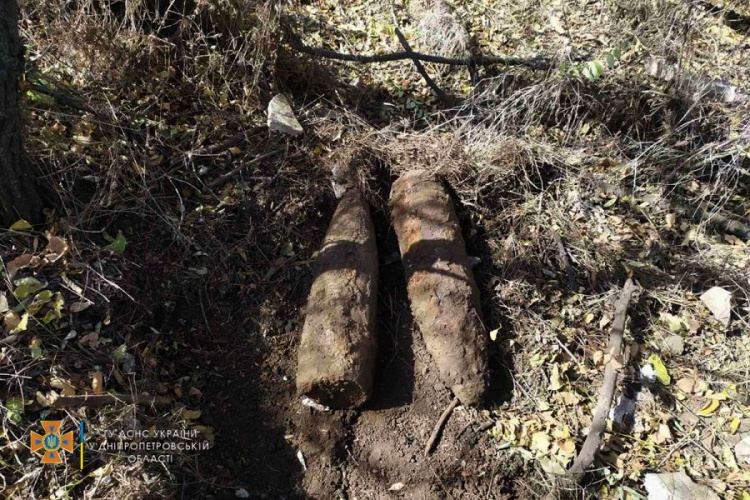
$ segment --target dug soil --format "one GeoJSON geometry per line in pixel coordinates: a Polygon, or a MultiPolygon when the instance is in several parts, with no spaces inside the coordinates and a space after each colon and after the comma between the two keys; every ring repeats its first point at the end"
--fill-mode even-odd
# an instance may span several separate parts
{"type": "MultiPolygon", "coordinates": [[[[519,498],[531,493],[520,478],[524,475],[522,459],[497,452],[497,442],[488,431],[491,419],[480,411],[459,406],[447,422],[437,448],[428,458],[424,456],[424,447],[438,419],[453,397],[443,382],[410,313],[403,267],[400,261],[395,235],[383,210],[372,209],[378,244],[380,279],[378,307],[379,327],[379,350],[372,398],[359,410],[320,412],[302,405],[294,390],[298,343],[304,319],[304,309],[311,282],[310,267],[298,269],[296,281],[277,293],[275,323],[251,322],[248,328],[220,322],[216,313],[206,318],[194,313],[196,323],[209,323],[211,337],[194,351],[194,360],[209,373],[204,399],[202,422],[216,431],[216,446],[199,457],[183,492],[189,497],[235,498],[247,492],[250,498],[378,499],[383,498],[519,498]]],[[[495,407],[509,398],[508,369],[493,355],[489,407],[495,407]]],[[[323,216],[316,232],[320,244],[328,222],[323,216]]]]}

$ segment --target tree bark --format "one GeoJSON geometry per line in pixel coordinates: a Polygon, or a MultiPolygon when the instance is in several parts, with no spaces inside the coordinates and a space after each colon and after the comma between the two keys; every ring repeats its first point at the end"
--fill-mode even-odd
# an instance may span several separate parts
{"type": "Polygon", "coordinates": [[[34,176],[30,167],[22,158],[21,126],[19,108],[19,79],[23,70],[23,44],[18,31],[18,6],[15,0],[1,0],[0,5],[0,226],[6,227],[19,219],[25,219],[30,222],[42,222],[42,202],[36,188],[34,176]]]}

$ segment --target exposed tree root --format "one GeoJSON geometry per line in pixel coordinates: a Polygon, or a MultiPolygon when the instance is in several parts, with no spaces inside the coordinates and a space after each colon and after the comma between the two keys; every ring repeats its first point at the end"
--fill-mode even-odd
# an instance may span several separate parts
{"type": "Polygon", "coordinates": [[[425,456],[429,455],[437,445],[438,439],[445,424],[455,408],[461,403],[458,397],[454,397],[452,401],[449,405],[443,412],[439,418],[425,446],[425,456]]]}

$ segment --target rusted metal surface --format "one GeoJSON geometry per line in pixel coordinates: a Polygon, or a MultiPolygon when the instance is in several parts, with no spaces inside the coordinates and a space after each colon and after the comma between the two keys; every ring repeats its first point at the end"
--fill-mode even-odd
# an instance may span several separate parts
{"type": "Polygon", "coordinates": [[[487,336],[482,325],[478,291],[470,266],[459,224],[450,199],[440,184],[426,171],[413,171],[405,174],[393,184],[390,200],[391,214],[406,272],[412,312],[427,347],[439,369],[441,377],[463,404],[468,405],[481,403],[488,385],[487,364],[487,336]]]}
{"type": "Polygon", "coordinates": [[[377,322],[376,318],[378,267],[376,242],[368,205],[360,193],[350,189],[341,200],[333,217],[315,265],[315,277],[308,300],[305,322],[298,354],[297,388],[299,394],[331,408],[352,408],[362,404],[371,396],[373,371],[377,354],[377,322]]]}

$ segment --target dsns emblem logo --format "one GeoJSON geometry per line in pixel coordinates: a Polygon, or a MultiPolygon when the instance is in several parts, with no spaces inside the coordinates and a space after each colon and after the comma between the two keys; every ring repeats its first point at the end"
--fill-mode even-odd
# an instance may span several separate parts
{"type": "Polygon", "coordinates": [[[74,440],[72,431],[60,435],[61,421],[42,421],[42,426],[44,430],[45,434],[41,435],[35,432],[31,431],[31,452],[44,449],[44,454],[41,460],[42,464],[57,464],[62,463],[61,449],[72,453],[74,440]]]}

